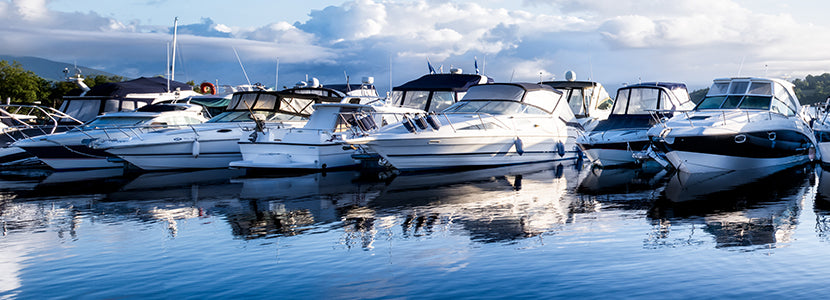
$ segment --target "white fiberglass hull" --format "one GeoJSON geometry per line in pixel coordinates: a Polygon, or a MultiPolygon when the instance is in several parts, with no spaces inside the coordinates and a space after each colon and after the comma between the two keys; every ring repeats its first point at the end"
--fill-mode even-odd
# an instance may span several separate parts
{"type": "Polygon", "coordinates": [[[764,168],[772,168],[783,169],[808,162],[810,159],[808,155],[789,156],[777,158],[755,158],[721,155],[694,152],[676,151],[672,151],[666,154],[666,158],[680,171],[690,173],[699,173],[716,172],[737,171],[764,168]]]}
{"type": "Polygon", "coordinates": [[[242,156],[239,150],[238,143],[239,137],[234,138],[173,142],[161,144],[136,144],[129,147],[114,147],[106,150],[111,153],[144,170],[202,169],[219,168],[226,168],[230,162],[241,160],[242,156]]]}
{"type": "Polygon", "coordinates": [[[522,137],[520,142],[515,142],[515,136],[457,136],[449,138],[432,137],[379,140],[368,143],[369,147],[377,152],[396,168],[403,170],[414,170],[496,166],[573,159],[577,159],[577,152],[564,152],[564,145],[561,141],[548,137],[522,137]]]}
{"type": "Polygon", "coordinates": [[[630,150],[603,149],[599,148],[584,150],[584,153],[593,164],[605,167],[632,164],[636,163],[637,161],[633,156],[635,152],[630,150]]]}
{"type": "Polygon", "coordinates": [[[230,167],[276,169],[294,169],[317,170],[352,167],[359,163],[350,156],[355,152],[351,149],[344,150],[342,144],[338,143],[308,144],[266,143],[240,143],[239,146],[243,156],[242,160],[231,162],[230,167]]]}
{"type": "Polygon", "coordinates": [[[830,142],[820,142],[817,147],[819,151],[820,155],[820,159],[822,163],[826,164],[830,164],[830,142]]]}

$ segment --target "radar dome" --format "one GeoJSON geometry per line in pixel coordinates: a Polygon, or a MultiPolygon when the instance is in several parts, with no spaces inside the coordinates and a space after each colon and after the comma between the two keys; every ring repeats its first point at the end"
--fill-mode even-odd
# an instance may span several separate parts
{"type": "Polygon", "coordinates": [[[574,71],[570,70],[565,73],[565,79],[568,81],[575,81],[576,79],[576,75],[574,71]]]}

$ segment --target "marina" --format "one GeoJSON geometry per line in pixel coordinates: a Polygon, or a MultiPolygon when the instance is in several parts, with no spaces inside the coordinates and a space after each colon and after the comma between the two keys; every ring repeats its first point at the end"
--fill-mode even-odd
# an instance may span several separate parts
{"type": "Polygon", "coordinates": [[[240,170],[221,169],[180,172],[124,173],[120,168],[57,173],[49,170],[3,171],[0,175],[2,234],[0,241],[0,298],[165,298],[281,295],[287,298],[400,298],[414,295],[441,298],[584,297],[658,298],[674,292],[691,298],[750,297],[810,297],[828,290],[822,281],[830,277],[824,253],[830,242],[830,174],[819,166],[803,165],[765,176],[685,177],[659,169],[600,169],[570,161],[460,171],[405,174],[382,181],[363,178],[355,171],[253,177],[240,170]]]}

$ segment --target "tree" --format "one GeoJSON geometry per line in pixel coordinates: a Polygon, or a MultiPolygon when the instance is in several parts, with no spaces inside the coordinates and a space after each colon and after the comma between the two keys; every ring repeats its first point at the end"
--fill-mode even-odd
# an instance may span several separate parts
{"type": "Polygon", "coordinates": [[[0,60],[0,99],[4,102],[8,99],[15,103],[33,103],[45,100],[49,98],[49,82],[38,76],[33,72],[24,69],[21,64],[15,61],[10,64],[4,60],[0,60]]]}

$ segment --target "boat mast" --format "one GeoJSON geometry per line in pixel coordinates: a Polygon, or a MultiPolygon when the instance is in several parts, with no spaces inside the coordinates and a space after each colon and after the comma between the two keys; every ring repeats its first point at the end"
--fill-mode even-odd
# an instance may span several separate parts
{"type": "Polygon", "coordinates": [[[170,72],[170,76],[168,80],[168,93],[170,90],[169,85],[169,81],[175,81],[175,63],[176,59],[177,37],[177,27],[178,17],[175,17],[174,20],[173,44],[171,67],[170,72]]]}

